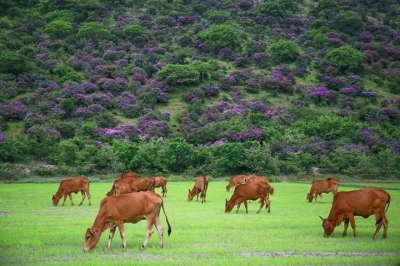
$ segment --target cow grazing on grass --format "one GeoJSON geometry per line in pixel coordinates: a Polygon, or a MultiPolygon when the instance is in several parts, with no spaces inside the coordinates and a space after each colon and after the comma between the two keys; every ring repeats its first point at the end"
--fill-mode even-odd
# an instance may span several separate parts
{"type": "Polygon", "coordinates": [[[308,192],[307,197],[306,199],[310,202],[314,201],[313,200],[313,199],[317,200],[318,195],[320,196],[321,202],[322,200],[322,194],[320,193],[328,193],[332,191],[333,195],[337,193],[339,184],[340,184],[338,180],[334,178],[328,178],[325,180],[314,180],[312,184],[312,186],[309,193],[308,192]]]}
{"type": "MultiPolygon", "coordinates": [[[[236,186],[232,196],[231,195],[230,201],[226,200],[225,207],[225,212],[229,214],[235,205],[239,205],[238,206],[236,213],[238,213],[241,202],[242,203],[243,201],[246,209],[246,213],[248,213],[248,207],[247,200],[255,200],[260,199],[260,207],[257,212],[258,214],[266,203],[268,207],[270,206],[270,202],[266,195],[270,190],[270,185],[264,182],[249,182],[251,183],[241,184],[236,186]]],[[[271,208],[268,208],[269,213],[271,208]]]]}
{"type": "Polygon", "coordinates": [[[375,214],[376,226],[376,230],[373,236],[375,240],[382,225],[384,226],[383,238],[387,237],[388,220],[385,215],[390,205],[390,195],[384,190],[377,188],[370,188],[368,189],[363,189],[351,191],[338,192],[334,196],[332,205],[329,216],[325,219],[320,216],[322,220],[322,226],[324,230],[324,236],[326,237],[332,234],[336,226],[340,225],[343,220],[344,222],[344,229],[343,236],[346,236],[349,221],[352,227],[354,237],[356,237],[356,229],[354,216],[361,216],[367,219],[370,215],[375,214]]]}
{"type": "Polygon", "coordinates": [[[116,195],[120,195],[129,193],[134,192],[145,191],[150,190],[154,191],[155,185],[155,180],[152,178],[126,178],[122,179],[115,180],[112,187],[110,191],[106,194],[107,196],[116,195]]]}
{"type": "Polygon", "coordinates": [[[125,194],[118,196],[111,196],[104,198],[101,202],[99,210],[92,227],[86,230],[85,237],[84,251],[88,251],[94,248],[97,244],[102,234],[105,230],[110,229],[109,239],[106,247],[110,248],[112,240],[117,227],[119,229],[124,249],[126,249],[126,238],[125,234],[124,223],[137,223],[142,220],[147,220],[147,233],[142,248],[146,247],[153,233],[153,224],[156,228],[159,235],[159,247],[163,247],[163,230],[159,215],[162,207],[168,226],[168,235],[170,235],[172,230],[165,211],[162,198],[152,191],[125,194]]]}
{"type": "Polygon", "coordinates": [[[245,182],[246,176],[247,175],[236,175],[232,177],[231,178],[227,186],[226,187],[226,191],[229,192],[231,188],[239,184],[243,184],[245,182]]]}
{"type": "Polygon", "coordinates": [[[71,205],[74,205],[71,193],[77,193],[80,191],[82,195],[82,199],[79,205],[80,207],[87,195],[89,202],[89,207],[91,204],[91,196],[89,191],[89,187],[90,181],[88,178],[84,177],[78,177],[76,178],[62,180],[56,193],[52,198],[53,204],[53,206],[57,206],[59,202],[60,198],[64,197],[64,200],[62,205],[64,207],[67,196],[69,196],[71,203],[71,205]]]}
{"type": "Polygon", "coordinates": [[[197,200],[198,202],[199,193],[202,201],[203,202],[201,203],[206,202],[206,193],[208,188],[209,178],[206,176],[199,176],[196,180],[193,188],[192,189],[192,190],[189,189],[188,197],[188,201],[192,201],[195,195],[196,197],[197,195],[197,200]]]}
{"type": "Polygon", "coordinates": [[[125,172],[127,173],[123,173],[120,178],[120,179],[129,178],[138,178],[138,174],[134,172],[125,172]]]}
{"type": "Polygon", "coordinates": [[[158,177],[154,177],[155,183],[155,188],[161,187],[162,189],[162,193],[163,197],[166,197],[167,193],[167,188],[166,186],[167,182],[167,178],[163,177],[164,176],[160,176],[158,177]]]}

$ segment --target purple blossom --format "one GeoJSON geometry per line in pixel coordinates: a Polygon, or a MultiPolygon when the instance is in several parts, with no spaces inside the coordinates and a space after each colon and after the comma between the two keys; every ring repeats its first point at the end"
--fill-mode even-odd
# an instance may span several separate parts
{"type": "Polygon", "coordinates": [[[256,140],[261,141],[264,139],[265,135],[264,131],[262,129],[258,128],[252,128],[245,132],[229,132],[228,135],[228,139],[231,141],[240,142],[244,142],[250,140],[256,140]]]}
{"type": "Polygon", "coordinates": [[[0,103],[0,115],[6,120],[20,120],[24,118],[26,113],[26,109],[25,105],[21,102],[3,102],[5,103],[0,103]]]}
{"type": "Polygon", "coordinates": [[[5,141],[6,139],[5,135],[4,134],[0,132],[0,143],[5,141]]]}
{"type": "Polygon", "coordinates": [[[317,87],[312,91],[310,92],[309,97],[311,99],[324,99],[328,101],[328,102],[333,101],[334,97],[330,90],[324,87],[317,87]]]}

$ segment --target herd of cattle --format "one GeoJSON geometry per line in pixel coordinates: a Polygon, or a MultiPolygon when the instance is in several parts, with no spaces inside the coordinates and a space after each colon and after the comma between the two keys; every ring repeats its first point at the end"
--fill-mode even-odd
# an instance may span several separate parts
{"type": "MultiPolygon", "coordinates": [[[[154,192],[155,188],[161,188],[163,197],[167,197],[167,180],[164,176],[140,178],[135,172],[123,173],[121,177],[114,181],[110,191],[106,193],[106,197],[101,201],[99,210],[92,227],[87,229],[85,236],[84,250],[89,251],[97,245],[101,235],[105,230],[110,229],[109,238],[107,248],[109,248],[117,227],[120,232],[124,250],[126,246],[124,223],[136,223],[142,220],[147,220],[147,234],[141,248],[145,248],[153,232],[153,224],[159,235],[159,246],[163,247],[163,229],[159,215],[162,208],[168,227],[168,236],[172,230],[165,211],[162,197],[154,192]]],[[[354,237],[356,237],[356,229],[354,216],[361,216],[365,218],[375,214],[376,224],[376,230],[373,236],[375,240],[382,224],[384,228],[383,237],[387,237],[388,220],[386,214],[390,204],[390,195],[384,190],[377,188],[372,188],[338,192],[339,181],[333,178],[328,178],[324,180],[314,180],[306,198],[309,202],[316,201],[318,196],[322,199],[322,193],[332,192],[334,196],[332,205],[329,215],[326,219],[321,218],[325,236],[330,236],[336,227],[344,221],[344,229],[343,236],[346,236],[348,225],[351,224],[354,237]]],[[[234,186],[234,191],[231,197],[225,204],[225,212],[229,213],[237,204],[237,214],[242,202],[245,206],[248,214],[248,200],[259,200],[260,206],[257,213],[261,211],[264,205],[270,213],[271,202],[268,195],[273,195],[274,189],[269,183],[267,177],[254,175],[237,175],[232,177],[226,187],[227,192],[234,186]]],[[[53,206],[57,206],[60,199],[64,196],[63,207],[68,195],[73,206],[74,204],[71,194],[81,192],[82,196],[81,205],[87,196],[91,206],[91,196],[89,190],[90,180],[84,176],[61,181],[58,190],[52,198],[53,206]]],[[[202,203],[206,202],[206,197],[209,181],[208,176],[198,176],[193,187],[188,194],[188,201],[192,201],[195,196],[200,197],[202,203]]]]}

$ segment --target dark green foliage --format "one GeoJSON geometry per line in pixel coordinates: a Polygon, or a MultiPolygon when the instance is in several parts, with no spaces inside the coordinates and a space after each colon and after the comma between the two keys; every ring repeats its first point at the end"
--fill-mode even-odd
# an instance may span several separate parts
{"type": "Polygon", "coordinates": [[[240,47],[240,43],[234,27],[232,25],[225,24],[221,25],[213,25],[201,32],[197,34],[197,37],[204,42],[212,46],[216,49],[220,49],[225,47],[229,47],[233,49],[240,47]]]}
{"type": "Polygon", "coordinates": [[[332,28],[343,32],[351,35],[355,35],[361,32],[362,29],[364,24],[360,15],[357,13],[353,11],[343,11],[336,15],[333,19],[332,24],[332,28]]]}
{"type": "Polygon", "coordinates": [[[49,34],[52,38],[59,38],[64,37],[72,33],[73,29],[72,23],[62,20],[55,20],[46,25],[45,32],[49,34]]]}
{"type": "Polygon", "coordinates": [[[257,10],[257,14],[261,16],[274,16],[279,18],[284,19],[292,15],[295,11],[295,6],[293,1],[287,0],[273,0],[275,1],[263,2],[262,2],[257,10]]]}
{"type": "Polygon", "coordinates": [[[192,65],[182,65],[172,64],[168,64],[160,70],[157,74],[157,80],[159,81],[163,81],[169,84],[189,84],[198,83],[200,76],[200,74],[198,70],[192,65]]]}
{"type": "Polygon", "coordinates": [[[331,50],[327,53],[326,58],[329,61],[340,67],[344,70],[348,70],[353,71],[358,69],[361,65],[365,57],[365,55],[361,52],[348,45],[345,45],[331,50]]]}
{"type": "Polygon", "coordinates": [[[144,36],[145,30],[140,25],[134,24],[132,24],[124,28],[123,32],[123,36],[127,38],[134,38],[140,36],[144,36]]]}
{"type": "Polygon", "coordinates": [[[77,128],[76,124],[71,121],[63,121],[65,122],[60,122],[55,125],[55,129],[60,132],[62,138],[66,139],[68,138],[72,138],[75,136],[75,132],[77,128]]]}
{"type": "Polygon", "coordinates": [[[279,64],[280,63],[294,62],[299,54],[299,48],[297,44],[295,42],[291,41],[279,41],[277,42],[272,44],[268,47],[267,51],[274,57],[275,57],[279,64]]]}
{"type": "Polygon", "coordinates": [[[77,36],[79,38],[90,40],[97,40],[108,39],[110,36],[110,32],[102,23],[98,22],[86,22],[81,25],[81,26],[78,31],[77,36]]]}
{"type": "Polygon", "coordinates": [[[30,63],[25,56],[22,55],[15,51],[9,50],[3,48],[0,52],[0,72],[3,73],[7,73],[16,74],[26,72],[30,70],[31,69],[31,65],[30,63]]]}

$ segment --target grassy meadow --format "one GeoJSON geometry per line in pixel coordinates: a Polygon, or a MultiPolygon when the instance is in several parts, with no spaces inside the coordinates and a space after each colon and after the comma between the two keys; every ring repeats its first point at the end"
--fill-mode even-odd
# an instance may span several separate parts
{"type": "MultiPolygon", "coordinates": [[[[83,252],[84,234],[87,228],[92,226],[101,201],[111,186],[111,182],[91,183],[92,206],[88,206],[87,199],[79,208],[80,194],[73,195],[75,206],[71,206],[68,198],[65,206],[52,207],[51,198],[58,188],[58,183],[32,184],[0,184],[0,265],[106,265],[110,264],[127,265],[275,265],[319,265],[323,264],[358,265],[394,265],[400,263],[400,184],[390,186],[395,190],[387,190],[393,198],[387,214],[389,222],[388,239],[382,239],[383,228],[377,240],[371,239],[375,229],[373,216],[367,219],[356,217],[358,237],[353,239],[351,226],[346,237],[342,239],[343,224],[337,227],[332,237],[324,238],[319,216],[328,216],[332,201],[332,194],[323,194],[323,202],[309,203],[305,200],[310,184],[278,183],[272,184],[276,192],[271,198],[271,213],[267,213],[264,209],[260,214],[256,213],[259,203],[255,201],[249,204],[249,213],[246,214],[243,204],[239,214],[235,214],[235,208],[231,214],[224,214],[225,199],[229,199],[232,193],[225,191],[226,182],[210,182],[206,203],[193,201],[187,203],[187,191],[193,187],[193,182],[168,182],[168,194],[164,201],[166,212],[172,227],[172,234],[168,237],[166,229],[164,233],[164,249],[158,249],[158,234],[156,229],[145,251],[140,249],[146,234],[146,221],[135,224],[125,224],[127,240],[127,250],[123,252],[121,239],[117,231],[110,249],[105,249],[108,238],[108,230],[104,232],[96,248],[89,252],[83,252]]],[[[168,228],[162,211],[160,215],[164,229],[168,228]]],[[[353,190],[347,186],[339,188],[343,190],[353,190]]]]}

